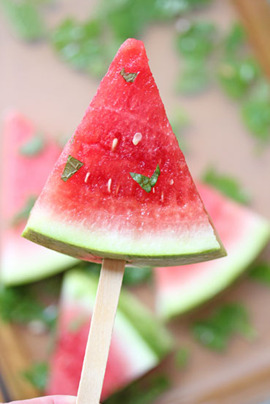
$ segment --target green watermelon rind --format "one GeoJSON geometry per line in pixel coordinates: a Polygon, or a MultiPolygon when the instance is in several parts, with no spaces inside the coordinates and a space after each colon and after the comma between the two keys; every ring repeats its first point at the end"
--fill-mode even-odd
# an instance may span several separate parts
{"type": "Polygon", "coordinates": [[[78,260],[69,256],[62,254],[56,253],[55,251],[45,250],[44,259],[43,258],[43,254],[40,250],[38,260],[32,260],[30,256],[26,266],[21,260],[20,256],[16,257],[18,261],[14,262],[12,269],[11,267],[7,268],[3,265],[0,272],[0,284],[7,286],[11,286],[27,284],[27,283],[41,280],[48,277],[55,275],[63,271],[73,267],[74,265],[78,263],[78,260]],[[22,272],[22,266],[25,266],[25,270],[22,272]]]}
{"type": "Polygon", "coordinates": [[[219,272],[214,274],[212,272],[208,273],[208,277],[206,277],[193,284],[193,288],[188,287],[172,291],[162,298],[162,303],[157,298],[156,310],[159,316],[164,320],[168,320],[185,313],[191,310],[214,297],[219,293],[225,289],[237,279],[250,265],[267,244],[270,238],[270,227],[269,222],[256,215],[256,220],[246,231],[248,240],[242,242],[242,250],[236,249],[237,258],[233,259],[230,255],[224,258],[224,264],[222,264],[222,258],[219,262],[219,272]],[[250,233],[253,237],[248,237],[250,233]],[[254,234],[256,238],[254,242],[254,234]]]}
{"type": "MultiPolygon", "coordinates": [[[[172,349],[173,341],[171,336],[158,319],[136,299],[127,291],[122,290],[120,296],[115,324],[114,328],[119,331],[127,338],[134,341],[132,347],[134,358],[137,354],[137,360],[145,362],[149,368],[157,365],[159,361],[163,359],[172,349]]],[[[63,304],[66,302],[70,304],[78,302],[79,305],[83,305],[89,311],[89,306],[93,308],[98,284],[96,277],[77,269],[67,271],[64,280],[62,294],[63,304]]]]}
{"type": "Polygon", "coordinates": [[[75,223],[74,225],[61,222],[54,218],[44,209],[37,206],[31,214],[22,236],[36,243],[65,254],[81,259],[97,262],[101,262],[102,258],[107,258],[124,260],[130,263],[158,266],[184,265],[190,263],[205,261],[225,256],[226,252],[214,231],[210,226],[205,230],[198,229],[194,226],[194,232],[190,231],[189,235],[190,239],[187,239],[185,233],[181,234],[177,237],[168,230],[166,233],[159,234],[154,228],[152,233],[145,233],[139,237],[135,237],[134,234],[117,232],[112,232],[106,231],[106,228],[100,229],[95,229],[91,232],[85,231],[83,227],[75,223]],[[54,223],[53,230],[50,223],[54,223]]]}

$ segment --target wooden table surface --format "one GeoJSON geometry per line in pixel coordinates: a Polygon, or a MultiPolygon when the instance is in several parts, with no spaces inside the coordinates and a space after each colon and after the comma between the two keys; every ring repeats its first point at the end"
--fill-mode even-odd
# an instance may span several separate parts
{"type": "MultiPolygon", "coordinates": [[[[158,404],[192,403],[223,404],[259,404],[270,397],[270,323],[269,319],[270,289],[244,277],[226,291],[199,311],[176,320],[169,325],[177,340],[179,345],[187,347],[191,353],[191,359],[187,369],[177,372],[172,359],[168,359],[162,368],[173,380],[173,387],[155,402],[158,404]],[[217,354],[199,346],[190,336],[189,326],[192,319],[211,312],[217,304],[226,301],[235,301],[243,303],[249,310],[252,323],[257,331],[257,337],[254,342],[248,342],[239,336],[233,339],[225,354],[217,354]]],[[[144,39],[150,61],[150,65],[158,85],[169,116],[178,107],[184,108],[192,122],[187,134],[188,152],[186,156],[192,175],[197,178],[210,163],[223,173],[230,174],[239,179],[252,196],[252,206],[259,213],[270,219],[270,196],[269,185],[270,163],[270,147],[257,155],[255,141],[246,131],[240,119],[237,106],[223,95],[215,86],[202,95],[191,97],[183,97],[175,94],[173,90],[177,74],[181,68],[173,49],[174,27],[166,25],[156,25],[146,32],[144,39]]],[[[30,118],[42,129],[53,134],[71,134],[81,118],[98,85],[97,81],[71,70],[57,58],[52,49],[45,43],[30,45],[20,42],[12,36],[4,19],[0,16],[1,60],[0,69],[1,84],[0,99],[0,112],[10,107],[17,108],[30,118]]],[[[23,328],[16,328],[16,340],[15,345],[21,353],[17,352],[16,358],[21,356],[37,360],[42,359],[45,355],[41,348],[47,345],[47,335],[35,336],[23,328]]],[[[53,26],[70,12],[82,19],[95,3],[84,0],[59,0],[54,8],[48,12],[48,19],[53,26]]],[[[236,17],[235,10],[229,1],[215,0],[211,8],[200,13],[204,18],[216,21],[224,31],[236,17]]],[[[153,307],[153,295],[148,287],[140,287],[135,292],[148,305],[153,307]]],[[[4,360],[4,346],[0,338],[0,367],[4,360]]],[[[270,258],[269,247],[264,253],[265,258],[270,258]]],[[[33,391],[27,393],[29,397],[37,393],[33,391]]]]}

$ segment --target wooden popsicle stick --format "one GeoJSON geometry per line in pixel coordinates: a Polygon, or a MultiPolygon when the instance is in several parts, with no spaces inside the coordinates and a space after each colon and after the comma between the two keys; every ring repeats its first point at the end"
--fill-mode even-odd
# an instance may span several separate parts
{"type": "Polygon", "coordinates": [[[114,322],[116,312],[121,288],[125,265],[125,261],[104,259],[101,270],[96,298],[85,355],[77,397],[77,404],[97,404],[99,403],[110,345],[114,322]]]}

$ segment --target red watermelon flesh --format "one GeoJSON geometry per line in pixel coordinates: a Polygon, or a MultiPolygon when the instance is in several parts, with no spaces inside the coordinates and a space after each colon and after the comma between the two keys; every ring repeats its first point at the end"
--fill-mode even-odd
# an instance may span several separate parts
{"type": "Polygon", "coordinates": [[[173,267],[159,268],[155,268],[156,297],[156,305],[158,313],[163,317],[168,318],[182,313],[212,297],[228,285],[248,267],[267,243],[270,237],[270,225],[268,221],[248,208],[241,205],[229,199],[214,189],[204,184],[198,184],[198,189],[204,201],[206,207],[213,220],[228,253],[228,256],[215,261],[205,262],[192,265],[173,267]]]}
{"type": "Polygon", "coordinates": [[[39,135],[31,122],[14,110],[6,115],[4,122],[1,151],[2,155],[1,182],[1,212],[2,220],[1,263],[0,278],[2,283],[9,284],[15,284],[37,279],[70,265],[73,260],[64,256],[34,245],[21,237],[21,233],[28,217],[18,219],[18,214],[24,210],[30,199],[38,196],[50,171],[61,153],[61,149],[57,142],[47,136],[42,135],[40,146],[36,145],[36,152],[32,149],[33,154],[23,151],[25,147],[35,140],[39,135]]]}
{"type": "Polygon", "coordinates": [[[170,263],[185,263],[214,258],[224,255],[224,251],[216,235],[190,174],[183,155],[169,123],[156,85],[150,70],[143,42],[130,38],[120,48],[75,134],[67,144],[31,214],[24,236],[46,246],[86,260],[98,260],[102,257],[123,259],[130,262],[166,265],[170,263]],[[150,178],[156,170],[158,164],[161,172],[156,183],[148,193],[131,177],[130,173],[141,174],[150,178]],[[83,165],[66,181],[61,178],[67,163],[70,155],[83,165]],[[133,82],[122,76],[126,74],[137,74],[133,82]]]}
{"type": "MultiPolygon", "coordinates": [[[[114,328],[103,386],[102,399],[106,398],[114,392],[122,388],[157,365],[170,349],[171,341],[164,329],[158,324],[141,304],[123,290],[121,297],[114,328]],[[136,327],[138,322],[147,324],[142,334],[136,327]],[[152,337],[147,339],[147,329],[151,328],[150,335],[155,337],[155,341],[151,342],[152,337]],[[130,312],[136,312],[137,324],[130,312]],[[123,310],[123,306],[128,307],[127,312],[123,310]]],[[[56,344],[50,364],[50,374],[46,394],[59,394],[76,395],[78,388],[90,323],[89,319],[92,315],[97,284],[97,280],[89,274],[73,270],[65,275],[61,299],[60,312],[56,344]]]]}

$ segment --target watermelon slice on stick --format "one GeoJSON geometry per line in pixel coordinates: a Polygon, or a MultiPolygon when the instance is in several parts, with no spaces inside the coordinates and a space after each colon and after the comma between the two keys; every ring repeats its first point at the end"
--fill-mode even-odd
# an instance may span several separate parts
{"type": "Polygon", "coordinates": [[[109,341],[126,262],[159,266],[166,266],[203,261],[223,256],[225,253],[197,191],[178,143],[169,123],[156,85],[150,70],[143,42],[129,38],[120,48],[77,130],[64,149],[31,213],[28,223],[23,233],[25,237],[45,246],[81,259],[98,262],[103,261],[96,302],[78,395],[78,402],[95,404],[99,402],[109,345],[109,341]]]}

